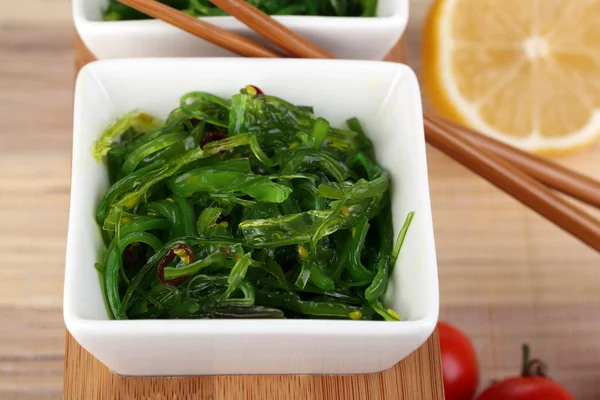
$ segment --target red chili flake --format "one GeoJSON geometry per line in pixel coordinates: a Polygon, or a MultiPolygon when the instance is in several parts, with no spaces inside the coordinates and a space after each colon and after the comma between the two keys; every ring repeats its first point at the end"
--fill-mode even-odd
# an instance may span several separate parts
{"type": "Polygon", "coordinates": [[[221,249],[220,247],[220,251],[228,255],[231,253],[231,249],[226,247],[222,247],[221,249]]]}
{"type": "Polygon", "coordinates": [[[133,246],[129,245],[125,248],[123,254],[126,260],[129,264],[135,264],[135,258],[133,253],[134,249],[133,246]]]}
{"type": "Polygon", "coordinates": [[[256,86],[252,85],[247,85],[245,89],[246,89],[246,92],[252,96],[260,95],[264,95],[264,93],[261,89],[256,86]],[[253,93],[254,92],[256,93],[253,93]]]}
{"type": "Polygon", "coordinates": [[[199,147],[202,148],[208,143],[224,139],[228,137],[226,133],[215,131],[209,131],[204,134],[199,144],[199,147]]]}
{"type": "Polygon", "coordinates": [[[194,261],[194,255],[191,247],[186,244],[182,243],[178,243],[173,246],[163,257],[160,261],[157,270],[157,276],[160,281],[165,284],[176,286],[182,283],[190,277],[188,276],[182,276],[178,278],[171,280],[165,280],[164,273],[164,267],[168,264],[173,260],[176,255],[174,252],[179,249],[183,249],[188,254],[190,263],[194,261]]]}
{"type": "Polygon", "coordinates": [[[144,261],[142,258],[140,248],[139,246],[132,246],[130,243],[125,249],[123,253],[125,259],[129,264],[131,266],[135,268],[142,268],[144,261]]]}

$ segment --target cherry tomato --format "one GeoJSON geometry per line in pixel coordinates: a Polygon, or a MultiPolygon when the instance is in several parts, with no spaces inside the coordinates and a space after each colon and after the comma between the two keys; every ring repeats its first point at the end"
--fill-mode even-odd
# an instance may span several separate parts
{"type": "Polygon", "coordinates": [[[444,387],[446,400],[473,400],[478,386],[479,378],[477,359],[475,351],[468,337],[462,332],[448,324],[441,322],[438,325],[441,353],[444,387]]]}
{"type": "Polygon", "coordinates": [[[495,384],[494,384],[481,393],[477,400],[530,400],[534,399],[553,400],[574,400],[574,397],[568,392],[562,386],[546,377],[547,372],[547,368],[545,364],[538,359],[529,360],[529,347],[524,344],[523,349],[524,358],[523,365],[522,376],[510,378],[495,384]]]}
{"type": "Polygon", "coordinates": [[[544,377],[513,377],[491,386],[482,393],[477,400],[530,400],[534,399],[553,400],[574,400],[574,397],[567,392],[562,386],[544,377]]]}

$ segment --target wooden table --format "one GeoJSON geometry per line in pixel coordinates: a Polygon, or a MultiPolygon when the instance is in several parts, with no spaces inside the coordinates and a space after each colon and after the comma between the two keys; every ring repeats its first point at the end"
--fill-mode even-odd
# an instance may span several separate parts
{"type": "MultiPolygon", "coordinates": [[[[61,304],[69,194],[73,73],[73,33],[69,0],[33,0],[26,2],[0,1],[0,183],[0,252],[3,262],[0,274],[0,399],[23,400],[62,399],[63,394],[64,338],[61,304]]],[[[441,318],[453,322],[466,331],[473,340],[479,356],[483,386],[493,379],[515,374],[519,367],[520,342],[528,341],[535,353],[550,364],[552,377],[566,385],[578,400],[598,400],[600,396],[600,259],[598,255],[482,180],[429,147],[428,151],[431,192],[440,275],[441,318]]],[[[420,36],[423,18],[430,0],[411,0],[411,16],[408,31],[409,64],[420,71],[420,36]]],[[[599,145],[580,154],[556,159],[560,163],[600,179],[600,149],[599,145]]]]}

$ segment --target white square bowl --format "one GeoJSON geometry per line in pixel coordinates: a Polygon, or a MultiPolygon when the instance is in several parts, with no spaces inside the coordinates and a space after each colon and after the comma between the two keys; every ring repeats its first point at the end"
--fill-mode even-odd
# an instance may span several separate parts
{"type": "Polygon", "coordinates": [[[416,78],[411,69],[401,64],[364,61],[298,60],[220,59],[160,59],[109,60],[90,63],[79,72],[75,96],[71,198],[65,275],[64,318],[68,330],[81,345],[113,371],[121,375],[150,376],[245,374],[346,374],[371,373],[389,368],[423,344],[433,331],[438,317],[439,301],[436,259],[430,205],[420,94],[416,78]],[[133,109],[140,109],[162,117],[178,105],[180,96],[189,91],[200,90],[229,97],[247,84],[254,84],[266,92],[298,104],[314,105],[316,115],[323,116],[339,127],[349,117],[358,116],[374,143],[378,160],[391,174],[394,231],[397,235],[408,211],[416,212],[383,302],[400,313],[403,321],[267,320],[108,320],[94,263],[100,260],[105,249],[94,217],[95,209],[108,184],[106,166],[95,161],[91,154],[92,145],[106,126],[119,116],[133,109]]]}
{"type": "MultiPolygon", "coordinates": [[[[73,17],[76,28],[84,43],[98,59],[133,57],[226,57],[234,54],[159,20],[111,21],[103,21],[102,16],[109,0],[73,0],[73,17]]],[[[408,0],[379,0],[376,17],[371,18],[353,17],[275,16],[275,19],[342,59],[358,59],[381,60],[400,38],[406,28],[408,17],[408,0]]],[[[228,17],[209,17],[201,19],[220,27],[264,43],[266,42],[238,20],[228,17]]]]}

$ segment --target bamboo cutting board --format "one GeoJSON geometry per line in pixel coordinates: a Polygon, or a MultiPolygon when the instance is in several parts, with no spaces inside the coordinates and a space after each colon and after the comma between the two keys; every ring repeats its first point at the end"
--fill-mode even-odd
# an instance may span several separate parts
{"type": "MultiPolygon", "coordinates": [[[[292,400],[296,399],[343,400],[383,399],[390,400],[443,400],[443,389],[437,332],[420,348],[391,369],[378,374],[339,376],[315,376],[311,375],[295,376],[215,376],[172,378],[141,378],[121,377],[114,374],[80,346],[67,331],[65,350],[64,400],[88,400],[138,399],[169,400],[191,399],[206,400],[232,400],[245,399],[268,400],[292,400]]],[[[94,58],[77,37],[75,46],[76,62],[76,71],[94,58]]],[[[404,56],[403,41],[387,57],[391,60],[401,60],[404,56]]]]}

